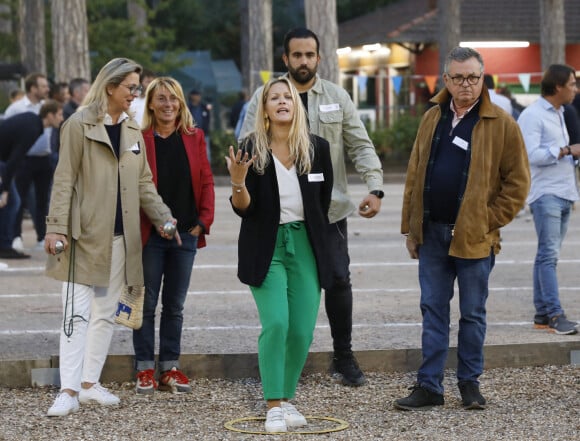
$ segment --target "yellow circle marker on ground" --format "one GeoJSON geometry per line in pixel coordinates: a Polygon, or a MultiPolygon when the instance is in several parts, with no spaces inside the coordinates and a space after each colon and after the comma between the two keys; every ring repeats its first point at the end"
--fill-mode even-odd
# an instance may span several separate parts
{"type": "Polygon", "coordinates": [[[240,433],[263,435],[294,435],[323,434],[341,431],[347,429],[349,426],[348,422],[340,419],[329,417],[306,416],[309,425],[294,429],[290,428],[287,432],[272,433],[264,431],[263,424],[265,417],[248,417],[236,419],[224,423],[224,427],[229,430],[240,433]]]}

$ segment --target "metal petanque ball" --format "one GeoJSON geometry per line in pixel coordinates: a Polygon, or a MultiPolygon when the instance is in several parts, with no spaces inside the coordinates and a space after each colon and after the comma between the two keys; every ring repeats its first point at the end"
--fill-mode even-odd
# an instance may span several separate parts
{"type": "Polygon", "coordinates": [[[176,226],[171,222],[169,221],[164,224],[163,229],[164,234],[169,235],[167,236],[172,237],[174,236],[176,231],[176,226]]]}
{"type": "Polygon", "coordinates": [[[64,244],[62,241],[58,240],[55,244],[55,254],[58,254],[64,251],[64,244]]]}

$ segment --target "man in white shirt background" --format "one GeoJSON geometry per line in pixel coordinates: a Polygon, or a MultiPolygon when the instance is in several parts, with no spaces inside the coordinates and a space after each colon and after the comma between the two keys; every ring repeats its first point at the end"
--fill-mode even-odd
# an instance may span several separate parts
{"type": "Polygon", "coordinates": [[[45,75],[40,73],[31,73],[25,79],[25,96],[9,105],[4,114],[5,119],[20,113],[31,112],[39,114],[40,108],[44,100],[48,97],[49,89],[49,84],[45,75]]]}

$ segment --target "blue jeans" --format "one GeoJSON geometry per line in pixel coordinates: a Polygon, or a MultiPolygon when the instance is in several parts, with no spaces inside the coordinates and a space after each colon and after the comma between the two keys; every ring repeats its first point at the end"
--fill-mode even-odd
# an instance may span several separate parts
{"type": "Polygon", "coordinates": [[[337,222],[329,224],[327,230],[329,254],[332,259],[332,265],[334,276],[332,288],[325,290],[325,307],[330,326],[334,352],[338,356],[351,354],[352,326],[353,298],[349,267],[350,259],[348,252],[348,244],[347,221],[345,218],[337,222]]]}
{"type": "Polygon", "coordinates": [[[161,372],[169,370],[174,367],[179,368],[179,361],[183,320],[183,309],[187,294],[193,264],[197,249],[198,238],[184,232],[180,234],[183,243],[180,248],[175,239],[168,241],[153,232],[143,250],[143,265],[145,285],[145,295],[143,311],[143,323],[142,328],[133,332],[133,343],[135,352],[136,366],[137,371],[155,368],[154,354],[155,344],[155,313],[163,280],[163,288],[161,294],[162,308],[161,312],[159,338],[159,368],[161,372]]]}
{"type": "Polygon", "coordinates": [[[533,270],[533,291],[536,314],[552,317],[563,313],[559,298],[559,292],[557,276],[557,264],[562,242],[566,234],[573,202],[549,194],[540,197],[530,205],[538,239],[538,245],[533,270]]]}
{"type": "MultiPolygon", "coordinates": [[[[7,249],[12,248],[13,235],[16,219],[21,202],[15,183],[13,178],[8,190],[8,201],[6,206],[0,209],[0,249],[7,249]]],[[[5,163],[0,162],[0,173],[2,173],[6,167],[5,163]]]]}
{"type": "Polygon", "coordinates": [[[478,378],[483,371],[483,348],[486,331],[486,302],[488,295],[488,279],[495,262],[495,257],[491,249],[489,256],[481,259],[466,259],[449,256],[449,248],[452,237],[452,226],[430,222],[424,225],[424,242],[419,249],[419,279],[421,290],[421,298],[420,305],[423,318],[422,343],[422,352],[423,360],[417,376],[418,384],[431,391],[443,394],[443,386],[444,370],[448,354],[450,326],[450,303],[454,293],[454,281],[458,279],[460,315],[457,352],[458,356],[457,371],[458,382],[473,382],[478,384],[478,378]]]}

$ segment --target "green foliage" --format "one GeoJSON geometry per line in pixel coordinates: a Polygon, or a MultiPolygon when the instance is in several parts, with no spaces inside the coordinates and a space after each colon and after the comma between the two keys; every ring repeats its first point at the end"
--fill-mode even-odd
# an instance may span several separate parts
{"type": "Polygon", "coordinates": [[[227,131],[217,130],[211,132],[211,163],[214,174],[226,174],[227,170],[225,165],[225,161],[224,157],[227,156],[229,150],[229,146],[237,146],[237,141],[232,131],[227,131]]]}
{"type": "Polygon", "coordinates": [[[8,33],[0,32],[0,61],[7,63],[14,63],[19,62],[19,53],[18,36],[15,25],[18,21],[17,6],[17,0],[0,0],[0,5],[7,9],[0,14],[0,19],[5,20],[12,21],[13,25],[13,33],[8,33]]]}
{"type": "Polygon", "coordinates": [[[392,3],[398,0],[368,0],[364,1],[356,0],[337,0],[337,14],[339,23],[343,21],[351,19],[372,12],[378,8],[392,3]]]}
{"type": "Polygon", "coordinates": [[[386,162],[397,163],[406,162],[412,149],[421,118],[420,116],[415,116],[407,114],[402,114],[397,116],[394,122],[390,127],[380,128],[374,131],[369,131],[369,135],[375,146],[377,153],[381,159],[386,162]]]}
{"type": "MultiPolygon", "coordinates": [[[[154,61],[151,54],[156,50],[158,45],[165,45],[170,46],[174,40],[174,32],[166,28],[159,28],[149,25],[140,30],[128,16],[126,2],[120,2],[116,0],[88,0],[87,5],[89,44],[91,52],[91,64],[93,77],[97,74],[101,67],[111,59],[117,57],[125,57],[130,58],[138,62],[148,69],[161,73],[164,73],[182,65],[178,60],[178,55],[175,46],[168,49],[163,58],[154,61]]],[[[144,5],[151,21],[155,18],[156,12],[144,5]]]]}

